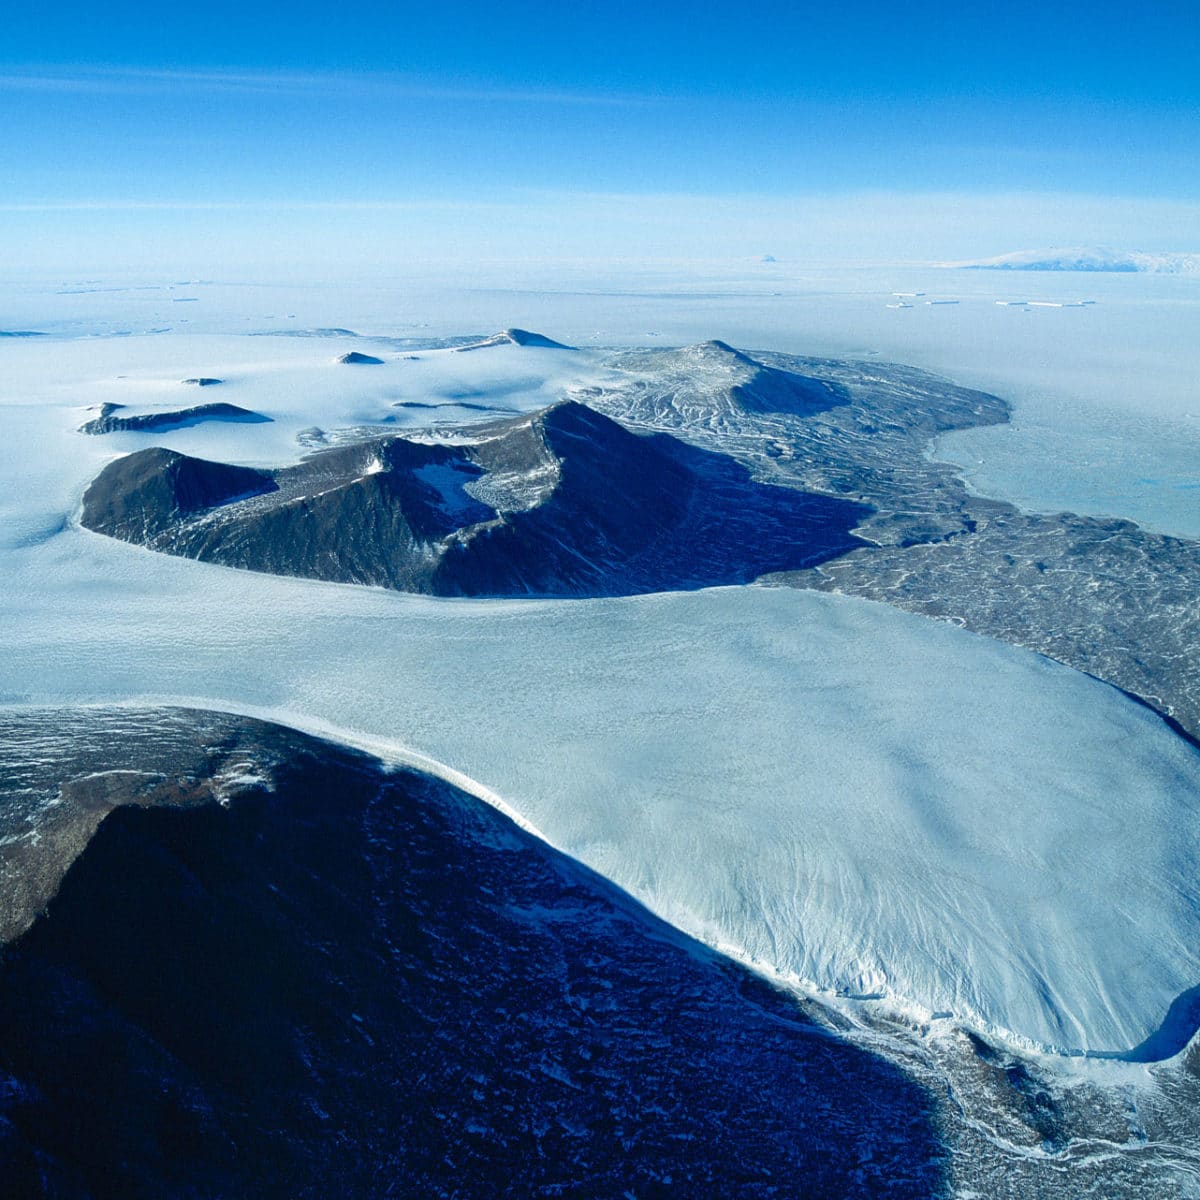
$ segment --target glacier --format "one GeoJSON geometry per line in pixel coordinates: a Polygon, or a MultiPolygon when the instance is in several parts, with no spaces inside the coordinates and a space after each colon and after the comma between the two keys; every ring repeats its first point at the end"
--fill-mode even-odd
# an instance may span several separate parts
{"type": "Polygon", "coordinates": [[[400,597],[374,589],[266,576],[161,556],[85,532],[71,522],[84,487],[111,455],[149,444],[132,432],[91,439],[75,432],[88,407],[139,392],[148,407],[178,405],[178,379],[199,368],[226,379],[223,395],[273,419],[261,425],[201,425],[155,435],[155,445],[257,465],[295,459],[299,432],[385,420],[416,427],[428,414],[399,405],[501,395],[504,406],[527,411],[604,374],[589,356],[498,344],[465,356],[435,349],[366,373],[332,366],[329,340],[157,337],[96,342],[15,340],[3,350],[20,383],[5,385],[2,489],[4,592],[0,604],[0,701],[12,704],[184,702],[262,715],[367,744],[461,782],[513,812],[553,844],[607,876],[675,925],[804,989],[897,1006],[1064,1053],[1134,1054],[1162,1025],[1173,1002],[1199,983],[1200,754],[1153,714],[1110,687],[1023,651],[863,600],[757,586],[601,600],[481,602],[400,597]]]}

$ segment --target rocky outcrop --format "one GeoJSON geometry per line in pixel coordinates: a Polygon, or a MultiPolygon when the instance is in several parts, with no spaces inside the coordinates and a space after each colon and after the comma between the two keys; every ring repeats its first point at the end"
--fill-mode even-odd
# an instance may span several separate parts
{"type": "MultiPolygon", "coordinates": [[[[209,421],[219,421],[241,423],[268,423],[271,418],[229,403],[215,402],[177,410],[132,414],[124,414],[125,405],[106,403],[101,406],[99,415],[80,427],[80,432],[96,435],[118,432],[159,432],[187,427],[209,421]]],[[[202,386],[221,382],[218,380],[184,380],[202,386]]]]}
{"type": "Polygon", "coordinates": [[[192,459],[161,450],[145,451],[109,465],[84,497],[82,521],[87,528],[164,551],[238,567],[443,595],[609,595],[746,582],[764,573],[817,563],[859,544],[850,531],[868,510],[846,501],[763,484],[732,460],[664,436],[640,436],[580,403],[564,402],[532,416],[505,421],[474,432],[472,440],[440,445],[387,436],[322,452],[291,468],[266,473],[192,459]]]}

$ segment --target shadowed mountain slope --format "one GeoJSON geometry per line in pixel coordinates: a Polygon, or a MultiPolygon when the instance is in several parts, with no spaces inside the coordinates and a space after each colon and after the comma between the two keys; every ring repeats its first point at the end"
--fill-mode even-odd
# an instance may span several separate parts
{"type": "Polygon", "coordinates": [[[291,468],[268,472],[211,463],[155,448],[109,464],[85,494],[82,521],[89,529],[172,553],[238,567],[444,595],[610,595],[747,582],[766,572],[814,565],[860,544],[849,531],[870,511],[852,502],[761,483],[733,460],[662,435],[640,436],[580,403],[563,402],[539,413],[472,431],[472,440],[443,445],[387,437],[322,452],[291,468]]]}
{"type": "Polygon", "coordinates": [[[89,710],[4,717],[0,756],[15,758],[25,802],[69,785],[75,806],[146,803],[139,790],[151,776],[162,794],[199,807],[118,807],[107,815],[43,916],[0,957],[0,1172],[6,1197],[626,1196],[932,1197],[944,1192],[930,1097],[901,1073],[810,1022],[794,1001],[674,932],[602,880],[515,827],[498,812],[440,782],[271,725],[206,712],[89,710]]]}

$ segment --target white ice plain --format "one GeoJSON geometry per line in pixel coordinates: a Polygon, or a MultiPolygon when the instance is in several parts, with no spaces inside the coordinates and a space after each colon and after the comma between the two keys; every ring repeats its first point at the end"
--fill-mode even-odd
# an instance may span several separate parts
{"type": "MultiPolygon", "coordinates": [[[[1149,712],[1104,685],[1023,651],[865,601],[755,587],[595,601],[441,602],[373,590],[256,575],[154,554],[60,524],[103,459],[134,444],[74,434],[79,404],[104,398],[71,387],[52,397],[28,370],[38,357],[50,377],[56,350],[22,348],[25,391],[6,385],[0,511],[23,535],[4,539],[0,632],[0,700],[19,703],[181,700],[271,714],[303,726],[330,728],[443,764],[512,808],[554,844],[606,875],[679,927],[810,987],[895,1001],[1060,1052],[1129,1052],[1155,1032],[1176,997],[1200,983],[1200,756],[1149,712]]],[[[280,417],[275,425],[199,427],[137,441],[261,461],[277,450],[286,425],[312,416],[286,407],[292,389],[247,385],[229,400],[280,417]]],[[[453,360],[485,392],[490,372],[534,371],[562,386],[563,352],[498,348],[453,360]]],[[[374,390],[330,402],[329,426],[387,398],[374,390]]],[[[387,364],[360,386],[402,388],[399,364],[387,364]]],[[[180,338],[178,378],[197,373],[180,338]]]]}

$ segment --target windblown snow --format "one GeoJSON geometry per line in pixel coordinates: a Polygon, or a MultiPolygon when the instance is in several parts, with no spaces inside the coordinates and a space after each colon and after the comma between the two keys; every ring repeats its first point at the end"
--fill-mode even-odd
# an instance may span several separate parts
{"type": "MultiPolygon", "coordinates": [[[[128,390],[88,377],[85,350],[66,346],[81,380],[50,371],[64,344],[39,339],[12,343],[22,386],[6,383],[0,409],[7,462],[0,480],[5,585],[0,602],[1,699],[11,703],[178,700],[263,713],[381,745],[460,774],[677,925],[803,985],[860,997],[877,996],[1060,1051],[1130,1051],[1160,1028],[1174,999],[1200,983],[1200,755],[1153,714],[1109,687],[1027,652],[869,602],[785,589],[742,587],[602,600],[449,602],[242,572],[161,555],[85,532],[65,520],[108,456],[152,444],[244,463],[278,463],[310,425],[331,431],[397,413],[393,399],[440,403],[462,391],[527,411],[577,388],[603,385],[607,371],[592,355],[501,343],[464,355],[428,350],[413,363],[396,357],[363,374],[330,369],[328,348],[282,339],[208,339],[203,366],[226,379],[229,393],[273,422],[88,438],[76,433],[80,408],[135,391],[144,405],[194,364],[197,339],[155,338],[102,347],[135,378],[128,390]]],[[[462,479],[447,469],[427,478],[450,510],[463,502],[462,479]]]]}

